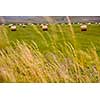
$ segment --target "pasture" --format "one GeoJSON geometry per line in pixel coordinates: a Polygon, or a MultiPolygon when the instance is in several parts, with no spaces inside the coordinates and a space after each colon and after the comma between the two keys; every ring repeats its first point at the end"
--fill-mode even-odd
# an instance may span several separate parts
{"type": "Polygon", "coordinates": [[[49,24],[48,27],[48,31],[43,31],[40,26],[41,25],[28,25],[24,28],[21,26],[17,25],[17,30],[12,32],[8,25],[2,26],[0,26],[1,32],[0,34],[5,34],[6,39],[3,37],[1,41],[0,48],[0,82],[59,82],[100,82],[100,30],[100,25],[98,24],[92,24],[88,25],[88,27],[87,31],[81,31],[80,26],[79,24],[74,24],[72,25],[74,32],[74,34],[72,34],[70,28],[68,24],[49,24]],[[7,41],[10,43],[5,43],[5,41],[7,41]]]}
{"type": "MultiPolygon", "coordinates": [[[[58,44],[63,44],[64,38],[66,42],[72,42],[72,34],[71,34],[69,26],[66,24],[55,24],[51,25],[53,24],[49,25],[49,30],[47,31],[43,31],[40,27],[39,25],[35,25],[31,26],[32,25],[28,25],[26,26],[28,27],[24,28],[20,26],[17,26],[17,31],[14,31],[14,32],[10,30],[11,29],[7,27],[9,26],[4,26],[7,30],[7,34],[10,42],[18,40],[20,41],[23,40],[27,42],[28,43],[30,43],[32,39],[36,44],[37,44],[41,52],[46,52],[44,51],[50,50],[50,48],[52,44],[52,42],[58,44]]],[[[98,24],[94,25],[96,24],[88,25],[88,31],[84,32],[83,33],[80,29],[80,25],[76,24],[74,24],[73,27],[75,33],[76,41],[78,42],[78,46],[82,49],[85,50],[90,47],[91,47],[91,41],[94,44],[97,49],[98,54],[100,55],[100,25],[98,24]]]]}

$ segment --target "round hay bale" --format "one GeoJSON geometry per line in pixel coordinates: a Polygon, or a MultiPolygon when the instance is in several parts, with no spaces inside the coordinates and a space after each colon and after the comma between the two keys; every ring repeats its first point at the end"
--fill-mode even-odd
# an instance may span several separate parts
{"type": "Polygon", "coordinates": [[[82,25],[82,23],[79,24],[82,25]]]}
{"type": "Polygon", "coordinates": [[[49,25],[47,24],[46,24],[47,26],[49,25]]]}
{"type": "Polygon", "coordinates": [[[88,25],[92,24],[90,23],[89,21],[88,25]]]}
{"type": "Polygon", "coordinates": [[[2,24],[3,27],[5,24],[2,24]]]}
{"type": "Polygon", "coordinates": [[[14,25],[12,26],[11,27],[11,31],[16,31],[16,26],[14,25]]]}
{"type": "Polygon", "coordinates": [[[24,29],[25,27],[27,26],[23,24],[24,25],[22,25],[24,29]]]}
{"type": "Polygon", "coordinates": [[[94,23],[97,24],[97,22],[94,23]]]}
{"type": "Polygon", "coordinates": [[[87,31],[87,25],[82,25],[80,26],[81,30],[82,31],[87,31]]]}
{"type": "Polygon", "coordinates": [[[48,30],[48,26],[47,25],[43,25],[42,27],[43,31],[47,31],[48,30]]]}
{"type": "Polygon", "coordinates": [[[68,23],[68,25],[71,25],[71,23],[68,23]]]}
{"type": "Polygon", "coordinates": [[[40,25],[41,29],[44,25],[42,24],[40,25]]]}
{"type": "Polygon", "coordinates": [[[21,26],[23,24],[18,24],[21,26]]]}
{"type": "Polygon", "coordinates": [[[13,24],[9,24],[8,26],[10,29],[12,25],[13,27],[13,24]]]}
{"type": "Polygon", "coordinates": [[[31,23],[28,23],[28,25],[31,25],[31,23]]]}

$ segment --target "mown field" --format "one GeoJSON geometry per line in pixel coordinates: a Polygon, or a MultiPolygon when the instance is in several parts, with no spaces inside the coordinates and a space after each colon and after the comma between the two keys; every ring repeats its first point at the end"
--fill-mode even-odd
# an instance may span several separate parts
{"type": "Polygon", "coordinates": [[[51,82],[57,82],[55,83],[64,82],[100,82],[100,30],[100,25],[98,24],[94,24],[88,25],[88,30],[86,31],[81,32],[80,27],[80,25],[76,24],[72,25],[74,31],[74,35],[71,31],[69,25],[65,24],[49,24],[48,29],[48,31],[43,31],[40,27],[40,25],[28,25],[24,28],[21,26],[17,25],[17,31],[11,31],[8,25],[2,26],[0,26],[0,32],[1,36],[0,41],[1,41],[0,46],[0,82],[51,82]]]}
{"type": "MultiPolygon", "coordinates": [[[[70,29],[68,25],[66,24],[57,25],[59,24],[51,25],[53,24],[49,25],[49,30],[47,31],[42,31],[42,30],[39,25],[35,25],[31,26],[29,25],[25,27],[27,28],[20,27],[22,26],[17,26],[17,31],[11,31],[9,27],[8,26],[4,26],[7,28],[7,34],[10,41],[10,42],[15,41],[16,41],[16,39],[20,41],[23,40],[27,42],[27,44],[28,42],[29,44],[32,39],[37,44],[41,52],[44,52],[48,50],[49,49],[50,51],[50,46],[52,45],[52,41],[57,42],[55,43],[59,44],[63,43],[63,38],[61,37],[64,37],[66,42],[72,42],[72,34],[70,33],[70,29]]],[[[80,29],[80,25],[74,24],[73,27],[75,32],[77,43],[78,41],[78,45],[81,49],[85,50],[91,46],[90,43],[92,42],[95,46],[97,49],[98,54],[100,55],[100,26],[99,24],[95,25],[96,24],[88,25],[88,31],[84,32],[83,33],[80,29]]]]}

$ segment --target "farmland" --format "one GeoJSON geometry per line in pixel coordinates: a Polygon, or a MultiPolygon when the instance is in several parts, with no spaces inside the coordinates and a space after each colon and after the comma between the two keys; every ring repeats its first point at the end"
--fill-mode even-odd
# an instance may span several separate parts
{"type": "MultiPolygon", "coordinates": [[[[5,26],[7,30],[7,34],[10,42],[18,40],[20,41],[23,40],[29,43],[32,39],[38,46],[41,52],[45,52],[47,49],[51,49],[50,48],[52,41],[54,41],[58,44],[63,42],[63,38],[62,37],[64,37],[66,42],[71,42],[72,40],[72,38],[69,27],[67,24],[58,25],[56,24],[54,25],[49,25],[49,30],[44,32],[44,30],[43,32],[39,25],[37,25],[29,26],[29,25],[25,28],[18,26],[17,27],[17,31],[14,31],[16,32],[9,30],[11,29],[7,27],[9,26],[5,26]],[[47,48],[47,44],[50,47],[47,48]],[[62,35],[63,32],[63,36],[62,35]],[[46,45],[46,41],[47,43],[46,45]]],[[[100,54],[100,25],[97,25],[93,24],[88,26],[88,31],[84,32],[81,32],[80,27],[80,25],[74,24],[73,26],[78,44],[81,49],[85,50],[90,47],[90,43],[93,42],[93,43],[97,49],[98,54],[100,54]]]]}
{"type": "Polygon", "coordinates": [[[28,25],[24,28],[21,26],[17,25],[17,31],[11,31],[8,25],[2,26],[0,26],[1,30],[1,34],[4,33],[3,30],[5,31],[7,39],[3,38],[3,41],[7,41],[9,42],[6,46],[6,43],[4,44],[5,46],[0,45],[1,50],[0,53],[0,81],[3,82],[100,82],[100,72],[99,74],[100,66],[99,58],[100,56],[100,25],[98,24],[94,24],[88,25],[88,30],[86,31],[81,31],[80,29],[80,25],[76,24],[73,24],[72,26],[74,30],[75,35],[73,40],[73,35],[70,30],[70,28],[68,24],[49,24],[48,29],[48,31],[43,31],[40,27],[40,25],[28,25]]]}

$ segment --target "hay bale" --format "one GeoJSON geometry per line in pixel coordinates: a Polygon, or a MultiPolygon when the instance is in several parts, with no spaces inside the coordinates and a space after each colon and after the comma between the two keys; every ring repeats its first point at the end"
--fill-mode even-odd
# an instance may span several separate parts
{"type": "Polygon", "coordinates": [[[88,25],[92,24],[90,23],[89,21],[88,25]]]}
{"type": "Polygon", "coordinates": [[[71,25],[71,23],[68,23],[68,25],[71,25]]]}
{"type": "Polygon", "coordinates": [[[26,26],[25,24],[22,25],[24,29],[26,26]]]}
{"type": "Polygon", "coordinates": [[[97,24],[97,22],[94,23],[97,24]]]}
{"type": "Polygon", "coordinates": [[[13,24],[9,24],[8,26],[10,29],[12,25],[13,27],[13,24]]]}
{"type": "Polygon", "coordinates": [[[47,26],[49,25],[47,24],[46,24],[47,26]]]}
{"type": "Polygon", "coordinates": [[[82,23],[79,24],[82,25],[82,23]]]}
{"type": "Polygon", "coordinates": [[[3,27],[5,24],[2,24],[3,27]]]}
{"type": "Polygon", "coordinates": [[[81,30],[82,31],[87,31],[87,25],[82,25],[80,26],[81,30]]]}
{"type": "Polygon", "coordinates": [[[44,25],[45,24],[41,24],[40,27],[42,28],[44,25]]]}
{"type": "Polygon", "coordinates": [[[18,24],[21,26],[23,24],[18,24]]]}
{"type": "Polygon", "coordinates": [[[48,30],[48,26],[47,25],[43,25],[42,28],[43,31],[47,31],[48,30]]]}
{"type": "Polygon", "coordinates": [[[31,25],[31,23],[28,23],[28,25],[31,25]]]}
{"type": "Polygon", "coordinates": [[[16,25],[12,25],[14,26],[11,26],[11,31],[16,31],[16,25]]]}

